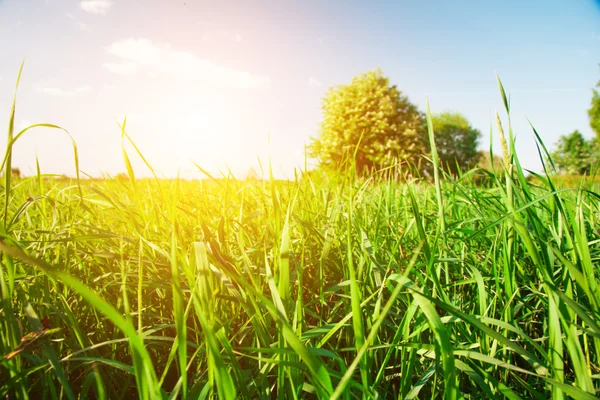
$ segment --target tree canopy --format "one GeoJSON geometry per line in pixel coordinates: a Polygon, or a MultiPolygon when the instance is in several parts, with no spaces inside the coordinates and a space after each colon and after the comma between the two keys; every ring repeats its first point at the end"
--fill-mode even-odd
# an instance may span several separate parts
{"type": "Polygon", "coordinates": [[[379,167],[396,159],[414,166],[426,150],[426,146],[423,140],[424,136],[425,122],[423,114],[394,85],[390,85],[389,79],[383,76],[381,70],[375,70],[357,76],[348,84],[330,88],[322,102],[323,117],[318,138],[314,139],[309,149],[312,156],[318,158],[326,169],[340,170],[353,165],[360,174],[379,167]]]}
{"type": "Polygon", "coordinates": [[[589,174],[592,168],[597,161],[598,143],[597,139],[586,140],[578,130],[576,130],[570,134],[561,136],[557,142],[556,149],[551,155],[553,162],[560,172],[573,175],[578,175],[589,174]]]}
{"type": "Polygon", "coordinates": [[[479,130],[473,128],[465,117],[458,113],[453,113],[447,112],[432,116],[436,147],[441,164],[444,169],[449,172],[455,174],[460,170],[466,170],[476,165],[479,158],[478,150],[477,149],[481,134],[479,130]]]}

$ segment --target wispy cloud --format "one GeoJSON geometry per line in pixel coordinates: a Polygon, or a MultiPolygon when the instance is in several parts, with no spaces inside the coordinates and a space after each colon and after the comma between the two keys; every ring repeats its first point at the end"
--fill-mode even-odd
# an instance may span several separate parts
{"type": "Polygon", "coordinates": [[[86,93],[91,89],[89,86],[81,86],[76,88],[72,90],[65,90],[61,88],[54,86],[40,85],[36,85],[35,90],[39,92],[54,96],[63,97],[72,97],[84,95],[86,93]]]}
{"type": "Polygon", "coordinates": [[[106,14],[112,5],[111,0],[85,0],[80,2],[81,9],[89,13],[96,14],[106,14]]]}
{"type": "Polygon", "coordinates": [[[104,63],[104,67],[110,71],[117,74],[127,75],[131,75],[137,73],[137,63],[133,62],[125,62],[121,63],[104,63]]]}
{"type": "Polygon", "coordinates": [[[320,87],[324,85],[316,78],[312,76],[308,78],[308,85],[311,87],[320,87]]]}
{"type": "Polygon", "coordinates": [[[67,12],[66,15],[67,17],[73,21],[74,21],[74,26],[81,30],[87,31],[88,29],[89,31],[87,24],[77,20],[77,18],[72,14],[67,12]]]}
{"type": "MultiPolygon", "coordinates": [[[[189,52],[177,50],[168,45],[155,43],[148,39],[135,39],[132,38],[117,42],[107,47],[107,51],[127,63],[148,68],[150,72],[168,74],[182,78],[211,83],[238,88],[261,88],[270,86],[270,78],[263,76],[259,76],[219,65],[209,60],[202,59],[189,52]]],[[[110,69],[106,63],[105,68],[110,69]]]]}

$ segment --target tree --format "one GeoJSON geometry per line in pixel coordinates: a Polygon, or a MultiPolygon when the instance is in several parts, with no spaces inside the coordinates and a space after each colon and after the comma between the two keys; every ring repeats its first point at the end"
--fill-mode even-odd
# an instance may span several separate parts
{"type": "Polygon", "coordinates": [[[559,171],[567,174],[578,175],[589,174],[592,167],[596,162],[598,147],[597,140],[586,140],[577,129],[569,135],[562,135],[557,143],[557,149],[551,155],[553,161],[559,171]]]}
{"type": "Polygon", "coordinates": [[[432,116],[436,147],[441,165],[448,172],[455,174],[460,170],[466,170],[476,165],[479,157],[477,149],[481,134],[479,130],[473,128],[469,123],[465,117],[458,113],[442,113],[437,115],[432,116]]]}
{"type": "Polygon", "coordinates": [[[348,160],[353,160],[358,173],[362,174],[386,164],[395,159],[415,165],[419,160],[426,148],[423,142],[424,117],[410,101],[394,86],[390,85],[389,79],[383,76],[380,69],[354,77],[350,84],[330,88],[322,102],[323,118],[320,129],[320,136],[314,140],[309,147],[310,155],[319,159],[323,168],[335,170],[344,169],[352,165],[348,160]]]}
{"type": "MultiPolygon", "coordinates": [[[[596,89],[592,89],[593,92],[590,109],[588,109],[588,114],[591,128],[593,129],[596,134],[596,137],[600,139],[600,94],[596,89]]],[[[600,88],[600,80],[595,87],[600,88]]]]}

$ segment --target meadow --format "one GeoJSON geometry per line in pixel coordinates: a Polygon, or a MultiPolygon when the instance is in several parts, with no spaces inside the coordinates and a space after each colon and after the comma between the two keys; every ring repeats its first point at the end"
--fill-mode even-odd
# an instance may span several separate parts
{"type": "MultiPolygon", "coordinates": [[[[548,172],[527,180],[514,149],[514,136],[509,124],[498,123],[495,133],[504,139],[502,174],[473,170],[454,178],[441,171],[433,149],[433,179],[403,179],[406,169],[398,164],[364,177],[299,172],[293,181],[208,178],[196,181],[135,178],[129,157],[143,157],[143,153],[123,151],[128,180],[59,180],[38,170],[37,177],[11,178],[12,147],[21,134],[13,131],[14,107],[5,159],[0,240],[1,337],[0,396],[4,398],[128,399],[186,398],[337,399],[386,398],[595,399],[600,383],[600,297],[597,265],[600,251],[599,188],[595,182],[556,186],[550,161],[544,164],[548,172]],[[488,176],[485,188],[472,183],[476,174],[488,176]]],[[[539,140],[540,156],[546,161],[547,151],[539,140]]],[[[122,140],[129,142],[124,123],[122,140]]],[[[508,103],[501,87],[507,114],[508,103]]]]}

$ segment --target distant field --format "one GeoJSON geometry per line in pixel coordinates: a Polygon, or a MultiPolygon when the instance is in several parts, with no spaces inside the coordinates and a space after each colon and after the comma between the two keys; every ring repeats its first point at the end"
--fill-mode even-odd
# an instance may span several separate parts
{"type": "Polygon", "coordinates": [[[300,398],[373,398],[458,398],[460,393],[469,398],[547,398],[552,393],[582,399],[596,396],[600,339],[600,295],[598,291],[599,215],[597,193],[573,189],[553,189],[550,183],[529,183],[516,174],[507,193],[505,180],[485,189],[442,178],[440,184],[442,210],[439,214],[435,185],[423,182],[398,183],[390,178],[353,179],[347,176],[329,180],[316,174],[296,182],[219,180],[201,182],[138,180],[81,181],[57,181],[35,177],[13,181],[3,227],[1,351],[22,350],[0,367],[0,396],[26,398],[124,398],[139,397],[300,398]],[[33,331],[39,334],[19,347],[22,336],[33,331]]]}
{"type": "MultiPolygon", "coordinates": [[[[577,188],[581,187],[594,190],[595,192],[599,192],[600,184],[600,176],[592,175],[594,176],[567,175],[557,175],[552,177],[552,181],[557,187],[564,188],[577,188]]],[[[542,181],[533,177],[532,182],[538,184],[542,181]]]]}

